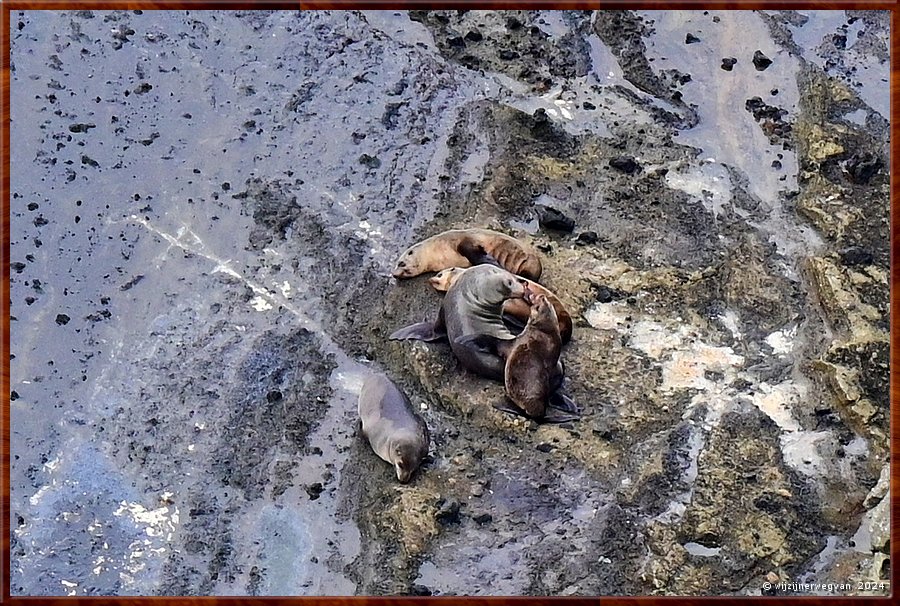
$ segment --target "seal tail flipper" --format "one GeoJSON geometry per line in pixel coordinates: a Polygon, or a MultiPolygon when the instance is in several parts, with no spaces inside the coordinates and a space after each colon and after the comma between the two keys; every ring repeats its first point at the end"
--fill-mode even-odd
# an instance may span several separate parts
{"type": "Polygon", "coordinates": [[[492,405],[496,410],[507,413],[528,418],[523,411],[516,406],[509,400],[505,398],[501,400],[496,402],[492,405]]]}
{"type": "Polygon", "coordinates": [[[578,415],[580,415],[580,410],[576,403],[570,398],[561,392],[557,390],[550,395],[548,405],[548,409],[554,409],[578,415]]]}
{"type": "Polygon", "coordinates": [[[496,258],[490,254],[479,244],[464,240],[457,248],[457,252],[462,256],[468,260],[471,265],[488,264],[503,268],[496,258]]]}
{"type": "Polygon", "coordinates": [[[576,412],[566,411],[550,406],[547,407],[544,415],[540,417],[531,417],[508,400],[504,400],[496,402],[492,405],[496,410],[518,416],[521,416],[534,421],[540,424],[547,423],[556,424],[579,420],[581,416],[576,412]]]}
{"type": "Polygon", "coordinates": [[[565,368],[561,358],[557,363],[556,369],[551,375],[550,382],[549,384],[551,393],[554,393],[561,388],[565,377],[565,368]]]}
{"type": "Polygon", "coordinates": [[[400,329],[396,331],[389,336],[389,340],[420,340],[428,342],[438,341],[446,337],[446,333],[440,331],[435,328],[435,323],[426,321],[414,324],[400,329]]]}
{"type": "Polygon", "coordinates": [[[568,412],[549,406],[548,406],[543,417],[535,420],[541,423],[563,423],[578,420],[581,418],[579,414],[568,412]]]}

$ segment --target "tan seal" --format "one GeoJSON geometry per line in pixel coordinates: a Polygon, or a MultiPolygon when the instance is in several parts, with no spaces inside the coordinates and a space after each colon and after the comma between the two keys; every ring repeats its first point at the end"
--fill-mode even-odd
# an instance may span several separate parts
{"type": "Polygon", "coordinates": [[[478,228],[450,230],[429,238],[410,247],[400,255],[391,274],[396,278],[409,278],[428,272],[437,272],[450,267],[460,267],[465,268],[482,263],[494,263],[513,273],[534,280],[539,280],[542,270],[541,262],[537,253],[529,246],[516,239],[499,232],[478,228]]]}
{"type": "Polygon", "coordinates": [[[414,410],[406,395],[391,381],[383,375],[374,373],[366,378],[361,390],[358,403],[358,409],[363,434],[367,439],[374,452],[381,458],[394,466],[398,480],[403,483],[408,482],[428,452],[430,436],[426,424],[414,410]]]}
{"type": "MultiPolygon", "coordinates": [[[[561,338],[564,345],[572,339],[573,323],[570,315],[562,303],[556,295],[538,283],[526,279],[527,288],[534,294],[545,295],[554,308],[558,319],[561,338]]],[[[440,292],[446,292],[467,269],[455,267],[442,270],[434,276],[429,278],[429,282],[434,289],[440,292]]],[[[510,316],[523,325],[528,321],[531,314],[531,306],[523,299],[509,299],[504,304],[502,310],[503,314],[510,316]]]]}

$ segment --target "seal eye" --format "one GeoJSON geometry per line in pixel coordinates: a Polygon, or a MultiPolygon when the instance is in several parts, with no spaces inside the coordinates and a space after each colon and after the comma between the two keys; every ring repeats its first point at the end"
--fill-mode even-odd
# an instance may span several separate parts
{"type": "Polygon", "coordinates": [[[404,261],[400,261],[398,264],[399,267],[406,267],[406,263],[404,261]]]}

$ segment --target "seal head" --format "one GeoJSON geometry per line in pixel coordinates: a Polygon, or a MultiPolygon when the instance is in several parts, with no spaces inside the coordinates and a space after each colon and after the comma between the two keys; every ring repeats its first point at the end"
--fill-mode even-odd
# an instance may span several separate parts
{"type": "Polygon", "coordinates": [[[438,292],[446,292],[458,278],[467,269],[456,267],[448,268],[442,270],[428,280],[430,285],[438,292]]]}
{"type": "Polygon", "coordinates": [[[421,461],[427,454],[427,445],[418,440],[416,435],[411,435],[403,436],[395,441],[392,447],[392,455],[391,460],[393,461],[397,478],[402,483],[407,483],[418,468],[421,461]]]}

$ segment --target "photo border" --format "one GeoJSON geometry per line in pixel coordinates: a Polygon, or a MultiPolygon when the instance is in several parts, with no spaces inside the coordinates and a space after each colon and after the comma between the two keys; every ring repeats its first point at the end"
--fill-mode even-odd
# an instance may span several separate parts
{"type": "Polygon", "coordinates": [[[456,606],[520,606],[552,602],[569,606],[603,603],[622,606],[717,605],[731,604],[736,600],[746,604],[765,602],[771,604],[799,601],[809,605],[888,604],[892,597],[768,596],[663,597],[651,596],[619,597],[469,597],[461,596],[329,597],[10,597],[10,303],[10,80],[10,34],[11,12],[23,10],[230,10],[277,9],[298,10],[387,9],[398,10],[451,8],[504,10],[515,9],[587,10],[612,9],[752,10],[757,9],[831,10],[886,10],[891,12],[890,57],[891,108],[890,113],[890,247],[890,364],[891,562],[891,595],[898,580],[900,530],[894,520],[900,497],[897,492],[900,473],[900,435],[895,404],[900,396],[900,378],[895,370],[900,364],[900,354],[896,339],[900,316],[896,295],[898,282],[897,257],[900,252],[900,237],[897,232],[900,208],[897,203],[900,185],[894,176],[900,174],[900,158],[898,154],[898,94],[900,90],[900,37],[898,33],[899,0],[862,1],[854,0],[805,1],[757,0],[750,1],[642,0],[607,0],[600,2],[521,0],[468,1],[464,0],[420,1],[345,0],[286,2],[275,0],[242,1],[238,0],[119,1],[7,0],[0,5],[0,104],[3,159],[0,165],[0,199],[6,205],[0,214],[2,243],[0,250],[0,299],[7,302],[0,319],[0,351],[3,357],[0,378],[0,397],[3,405],[0,417],[0,494],[2,498],[2,536],[0,540],[0,602],[15,604],[46,604],[62,606],[89,604],[155,605],[194,604],[206,606],[235,606],[247,604],[326,606],[381,606],[437,603],[456,606]]]}

